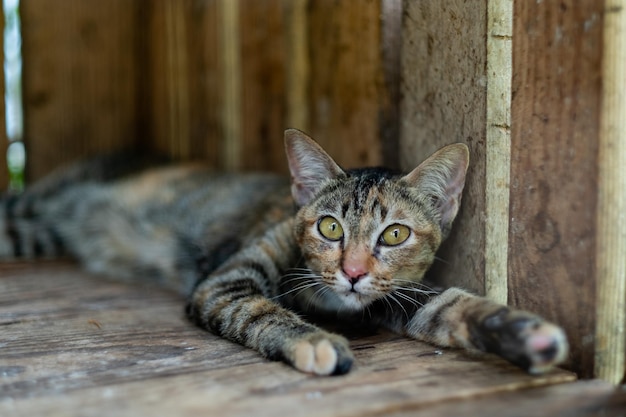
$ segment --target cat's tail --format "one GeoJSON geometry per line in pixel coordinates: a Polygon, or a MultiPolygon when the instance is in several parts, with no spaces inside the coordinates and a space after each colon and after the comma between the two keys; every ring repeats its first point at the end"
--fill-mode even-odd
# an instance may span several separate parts
{"type": "Polygon", "coordinates": [[[66,253],[66,244],[58,230],[58,226],[71,220],[71,211],[63,210],[68,191],[78,186],[86,186],[90,184],[101,184],[116,180],[161,163],[164,158],[144,157],[132,152],[117,152],[84,159],[67,167],[57,170],[19,194],[8,193],[0,196],[0,260],[43,258],[53,258],[66,253]]]}

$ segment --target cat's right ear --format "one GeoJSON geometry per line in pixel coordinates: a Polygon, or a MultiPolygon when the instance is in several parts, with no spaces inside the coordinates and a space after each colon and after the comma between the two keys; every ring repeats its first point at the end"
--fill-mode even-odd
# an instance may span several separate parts
{"type": "Polygon", "coordinates": [[[459,209],[469,161],[469,151],[467,146],[461,142],[444,147],[429,157],[403,179],[409,185],[418,189],[421,194],[429,197],[438,215],[441,229],[444,237],[448,235],[453,221],[459,209]]]}
{"type": "Polygon", "coordinates": [[[346,174],[323,149],[310,137],[304,133],[296,129],[287,129],[284,136],[287,158],[291,175],[291,184],[292,195],[297,205],[302,206],[307,204],[326,181],[331,179],[335,179],[346,174]]]}

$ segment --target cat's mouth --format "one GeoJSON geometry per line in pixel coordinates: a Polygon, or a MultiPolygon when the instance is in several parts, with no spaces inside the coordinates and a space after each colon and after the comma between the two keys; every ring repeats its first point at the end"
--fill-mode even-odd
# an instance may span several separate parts
{"type": "Polygon", "coordinates": [[[376,293],[372,293],[371,287],[371,278],[369,277],[355,282],[351,282],[348,280],[342,279],[338,279],[339,285],[335,285],[334,290],[343,302],[346,307],[356,310],[359,310],[365,308],[377,299],[380,298],[380,294],[376,293]]]}

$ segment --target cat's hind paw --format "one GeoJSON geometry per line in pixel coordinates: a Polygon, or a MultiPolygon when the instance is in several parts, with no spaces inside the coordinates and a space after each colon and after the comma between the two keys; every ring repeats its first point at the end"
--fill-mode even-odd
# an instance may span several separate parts
{"type": "Polygon", "coordinates": [[[303,372],[319,375],[339,375],[347,373],[350,369],[354,359],[347,342],[343,337],[324,332],[320,332],[308,336],[294,343],[291,354],[292,365],[297,369],[303,372]]]}
{"type": "Polygon", "coordinates": [[[561,328],[538,317],[529,313],[503,308],[497,312],[486,317],[479,327],[486,350],[496,353],[533,374],[542,374],[560,364],[567,358],[569,347],[565,333],[561,328]]]}

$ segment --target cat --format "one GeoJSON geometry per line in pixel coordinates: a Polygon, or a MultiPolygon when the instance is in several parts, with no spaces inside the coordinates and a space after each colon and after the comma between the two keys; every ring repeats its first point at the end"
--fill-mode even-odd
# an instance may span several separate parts
{"type": "Polygon", "coordinates": [[[175,289],[187,297],[186,314],[193,323],[227,339],[252,348],[270,360],[280,360],[303,372],[321,375],[345,374],[355,361],[346,339],[309,321],[304,316],[363,321],[434,345],[495,353],[533,374],[543,373],[563,362],[569,350],[564,330],[531,313],[504,306],[457,288],[435,291],[422,282],[459,209],[469,158],[468,146],[458,143],[440,149],[407,175],[382,168],[342,169],[314,140],[301,131],[289,128],[285,133],[285,145],[291,180],[276,175],[217,173],[195,164],[155,168],[116,154],[80,162],[70,168],[48,176],[19,195],[5,195],[0,206],[0,260],[69,254],[79,259],[88,270],[131,281],[141,279],[175,289]]]}

